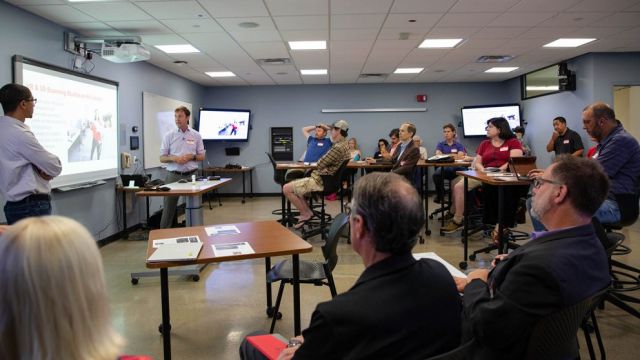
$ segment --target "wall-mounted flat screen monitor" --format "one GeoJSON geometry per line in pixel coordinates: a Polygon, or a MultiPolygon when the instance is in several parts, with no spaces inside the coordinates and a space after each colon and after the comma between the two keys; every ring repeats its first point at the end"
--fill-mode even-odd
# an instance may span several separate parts
{"type": "Polygon", "coordinates": [[[199,121],[199,132],[204,140],[233,141],[248,141],[250,125],[251,110],[228,109],[200,108],[199,121]]]}
{"type": "Polygon", "coordinates": [[[486,137],[486,128],[488,120],[495,117],[504,117],[509,123],[511,129],[521,125],[520,110],[519,104],[505,104],[503,105],[493,105],[471,106],[466,106],[462,108],[462,120],[464,137],[486,137]]]}

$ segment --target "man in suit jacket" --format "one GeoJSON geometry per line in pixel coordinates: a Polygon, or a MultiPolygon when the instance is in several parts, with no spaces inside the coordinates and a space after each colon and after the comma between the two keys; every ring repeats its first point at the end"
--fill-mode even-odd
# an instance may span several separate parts
{"type": "MultiPolygon", "coordinates": [[[[383,159],[378,161],[384,163],[389,163],[393,164],[391,171],[404,177],[411,182],[413,178],[414,169],[420,157],[420,153],[419,148],[413,142],[413,137],[416,133],[416,126],[408,122],[402,124],[399,129],[399,143],[397,148],[390,160],[383,159]]],[[[371,159],[366,159],[370,163],[375,163],[377,160],[371,159]]]]}
{"type": "Polygon", "coordinates": [[[279,359],[424,359],[450,350],[458,346],[461,333],[460,315],[461,305],[454,281],[444,266],[433,260],[415,260],[410,251],[416,243],[416,238],[424,223],[424,214],[419,196],[411,184],[397,174],[376,172],[362,177],[355,185],[350,211],[350,236],[353,248],[362,258],[366,269],[350,290],[318,305],[312,316],[309,327],[297,339],[301,345],[283,350],[279,359]]]}
{"type": "MultiPolygon", "coordinates": [[[[464,312],[465,330],[472,330],[478,349],[474,351],[475,359],[524,359],[533,328],[544,317],[588,298],[609,285],[610,279],[606,254],[591,225],[591,218],[606,197],[609,185],[607,177],[598,163],[589,159],[562,155],[534,180],[532,214],[546,226],[547,232],[533,233],[531,241],[507,255],[497,255],[493,270],[477,270],[470,273],[466,279],[456,278],[459,291],[464,292],[464,312]]],[[[568,350],[577,358],[576,341],[571,341],[568,350]]]]}

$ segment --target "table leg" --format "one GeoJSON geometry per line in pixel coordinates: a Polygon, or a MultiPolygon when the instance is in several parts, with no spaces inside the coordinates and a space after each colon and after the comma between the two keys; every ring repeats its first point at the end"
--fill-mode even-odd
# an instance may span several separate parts
{"type": "Polygon", "coordinates": [[[299,267],[299,255],[297,254],[292,255],[293,277],[293,292],[294,300],[294,336],[297,336],[301,334],[301,326],[300,303],[300,298],[299,267]]]}
{"type": "Polygon", "coordinates": [[[186,219],[186,227],[195,226],[199,226],[203,225],[202,199],[200,195],[194,196],[187,196],[186,199],[185,215],[186,219]]]}
{"type": "Polygon", "coordinates": [[[253,186],[252,175],[253,170],[251,168],[249,171],[250,187],[251,194],[250,197],[253,198],[254,196],[253,186]]]}
{"type": "Polygon", "coordinates": [[[422,172],[422,180],[421,178],[422,186],[422,198],[424,202],[425,216],[425,235],[430,236],[432,231],[429,228],[429,217],[428,194],[428,180],[429,168],[425,167],[421,168],[422,172]]]}
{"type": "Polygon", "coordinates": [[[468,256],[468,216],[469,218],[468,210],[469,206],[468,205],[468,177],[464,176],[464,210],[463,214],[464,218],[463,224],[464,223],[462,231],[463,232],[464,254],[464,262],[466,263],[468,256]]]}
{"type": "MultiPolygon", "coordinates": [[[[266,286],[267,311],[268,315],[272,308],[272,287],[270,282],[265,282],[266,286]]],[[[271,269],[271,258],[266,256],[265,261],[265,276],[271,269]]]]}
{"type": "Polygon", "coordinates": [[[167,268],[160,268],[161,292],[162,316],[161,332],[163,337],[163,351],[165,360],[171,360],[171,347],[170,334],[171,330],[170,319],[169,294],[168,283],[168,272],[167,268]]]}
{"type": "Polygon", "coordinates": [[[127,240],[129,236],[127,226],[126,206],[126,198],[127,194],[126,191],[122,191],[122,205],[123,203],[122,211],[123,223],[124,227],[123,232],[123,238],[127,240]]]}
{"type": "MultiPolygon", "coordinates": [[[[440,170],[440,175],[441,173],[440,180],[440,188],[443,191],[441,200],[440,205],[441,222],[441,226],[444,227],[445,223],[445,214],[444,209],[445,205],[444,196],[445,171],[445,167],[441,167],[440,170]]],[[[449,189],[449,200],[452,200],[452,193],[453,189],[449,189]]],[[[451,212],[451,207],[452,205],[450,202],[450,210],[451,212]]]]}
{"type": "Polygon", "coordinates": [[[242,180],[242,193],[243,195],[241,203],[245,204],[245,192],[246,194],[245,187],[245,173],[243,170],[242,175],[243,179],[242,180]]]}
{"type": "Polygon", "coordinates": [[[504,186],[498,186],[498,254],[507,254],[507,243],[504,238],[503,234],[504,208],[503,210],[504,192],[504,186]]]}

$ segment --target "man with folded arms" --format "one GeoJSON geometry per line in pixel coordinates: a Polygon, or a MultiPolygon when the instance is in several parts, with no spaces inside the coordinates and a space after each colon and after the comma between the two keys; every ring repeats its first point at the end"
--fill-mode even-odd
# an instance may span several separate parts
{"type": "MultiPolygon", "coordinates": [[[[541,319],[592,296],[609,285],[610,278],[606,253],[591,223],[592,216],[606,197],[609,186],[608,178],[598,163],[588,159],[564,155],[559,157],[533,183],[532,215],[540,220],[549,230],[545,232],[533,233],[531,241],[508,254],[498,255],[492,264],[493,270],[480,269],[469,273],[467,279],[455,278],[459,291],[464,293],[464,305],[463,318],[465,331],[472,332],[465,337],[474,336],[477,348],[473,351],[475,359],[525,359],[525,354],[533,329],[541,319]]],[[[574,339],[569,345],[567,358],[578,358],[577,343],[574,339]]]]}
{"type": "Polygon", "coordinates": [[[0,193],[6,201],[4,212],[8,224],[12,224],[26,217],[47,215],[51,214],[50,190],[50,181],[61,173],[62,167],[59,158],[45,149],[38,141],[30,129],[25,123],[25,119],[32,118],[37,99],[33,98],[31,91],[25,86],[17,84],[7,84],[0,89],[0,101],[5,115],[0,117],[0,193]]]}
{"type": "MultiPolygon", "coordinates": [[[[307,146],[303,160],[305,162],[317,162],[332,146],[332,142],[327,136],[328,132],[331,128],[327,125],[323,123],[318,123],[320,124],[306,126],[301,129],[303,135],[307,141],[307,146]]],[[[303,177],[305,173],[305,170],[295,169],[289,169],[285,175],[285,180],[288,182],[292,180],[298,179],[303,177]]]]}
{"type": "MultiPolygon", "coordinates": [[[[411,252],[424,222],[424,213],[418,193],[407,180],[397,174],[376,172],[363,177],[356,182],[350,209],[350,232],[351,246],[362,259],[365,269],[352,288],[327,302],[319,303],[313,313],[309,327],[296,340],[297,346],[285,348],[278,359],[423,359],[446,352],[458,346],[460,338],[460,299],[451,276],[443,265],[433,260],[415,260],[411,252]]],[[[248,359],[261,357],[245,342],[241,348],[241,357],[248,359]]]]}

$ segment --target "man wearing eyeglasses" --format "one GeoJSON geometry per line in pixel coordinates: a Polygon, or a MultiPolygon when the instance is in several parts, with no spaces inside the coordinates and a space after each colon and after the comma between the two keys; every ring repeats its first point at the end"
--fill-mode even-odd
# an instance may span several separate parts
{"type": "Polygon", "coordinates": [[[59,158],[42,147],[29,128],[25,123],[25,119],[32,118],[35,106],[37,101],[27,87],[17,84],[7,84],[0,89],[0,100],[4,113],[0,118],[0,193],[6,201],[4,212],[8,224],[12,224],[26,217],[47,215],[51,215],[50,190],[50,180],[59,175],[63,171],[59,158]]]}
{"type": "MultiPolygon", "coordinates": [[[[609,181],[601,166],[590,159],[561,155],[534,181],[532,207],[532,215],[542,222],[549,231],[532,234],[532,240],[508,254],[498,255],[492,264],[491,271],[484,269],[472,271],[466,279],[455,278],[459,291],[464,293],[464,327],[476,340],[477,348],[473,352],[477,359],[523,359],[533,330],[540,319],[590,297],[607,287],[610,281],[607,257],[591,223],[592,216],[607,196],[609,181]]],[[[576,339],[567,342],[567,353],[559,354],[557,358],[578,358],[576,339]]]]}

